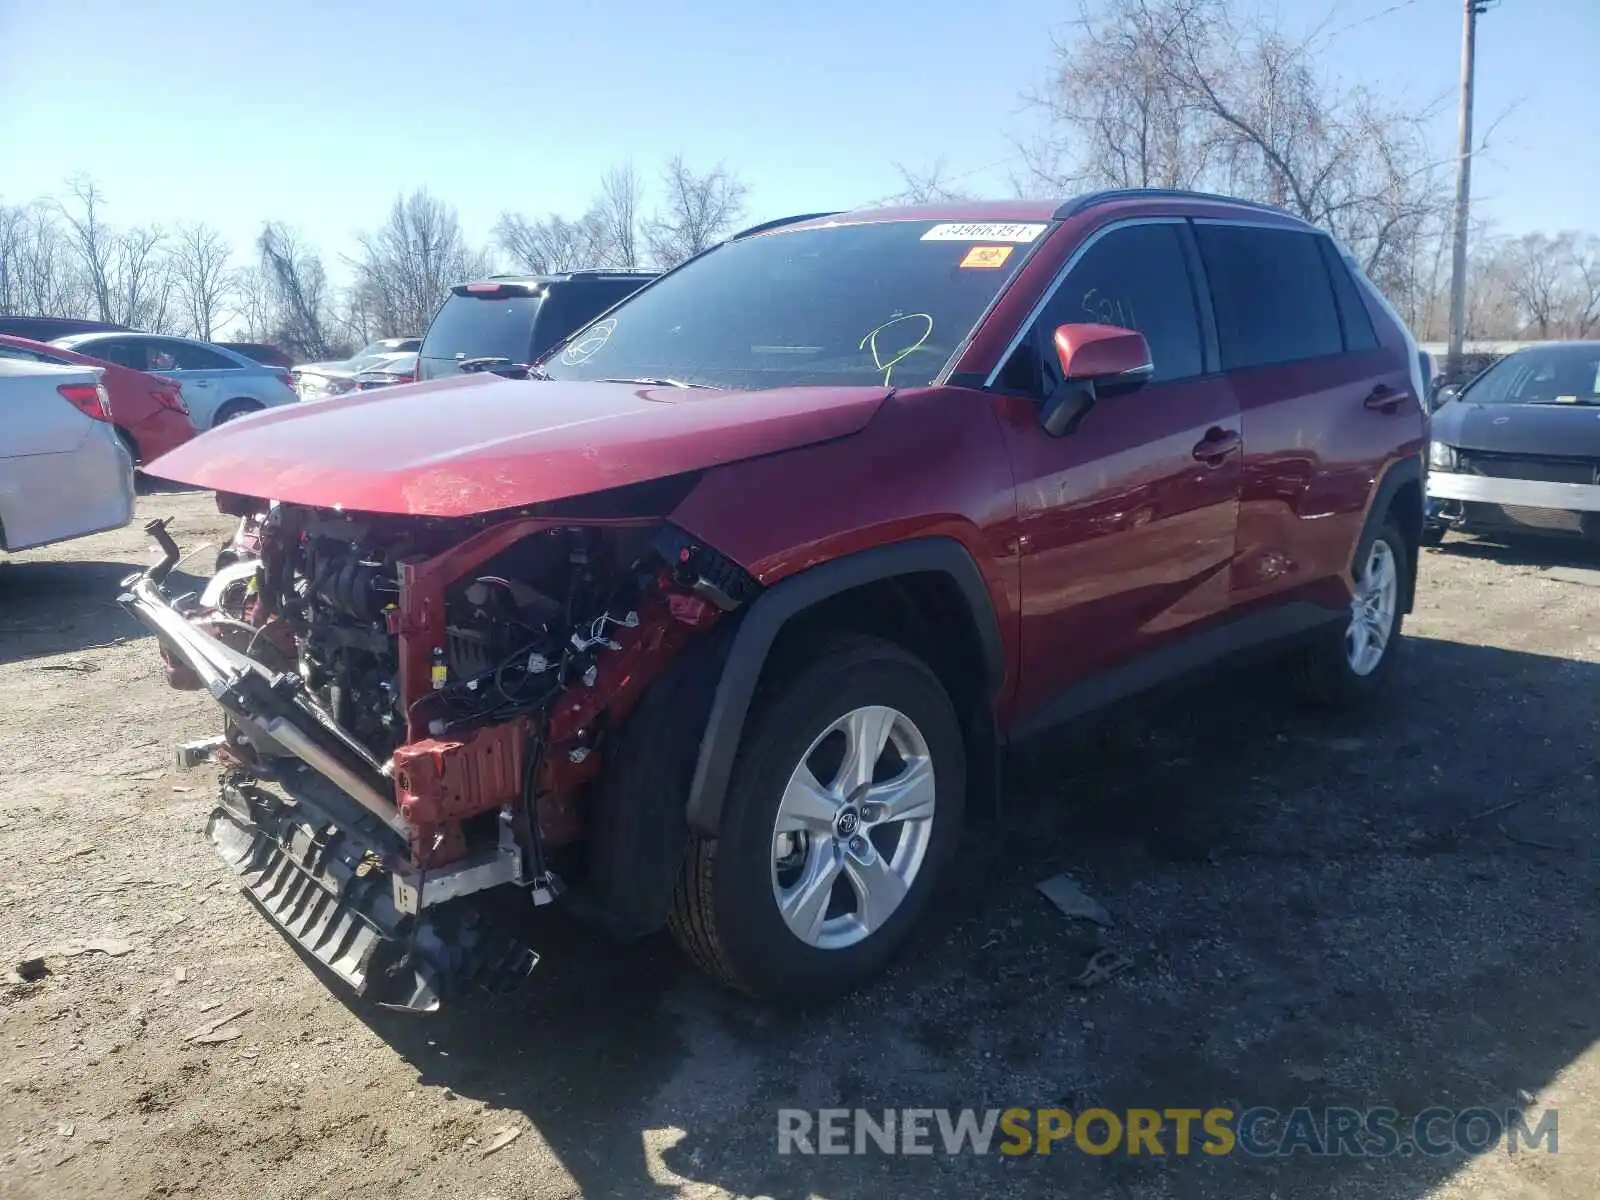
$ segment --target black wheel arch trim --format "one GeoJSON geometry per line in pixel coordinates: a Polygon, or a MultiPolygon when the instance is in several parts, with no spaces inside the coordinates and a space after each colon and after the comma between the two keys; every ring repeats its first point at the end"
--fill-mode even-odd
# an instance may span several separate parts
{"type": "Polygon", "coordinates": [[[991,699],[997,697],[1005,677],[1005,656],[999,621],[985,580],[970,552],[954,538],[938,536],[909,540],[876,547],[820,564],[781,580],[758,596],[742,615],[713,698],[700,746],[687,804],[687,818],[692,829],[706,836],[716,836],[733,764],[742,737],[745,719],[771,648],[785,624],[818,603],[856,587],[904,576],[932,573],[945,575],[955,584],[969,608],[984,664],[986,691],[991,699]]]}
{"type": "MultiPolygon", "coordinates": [[[[1389,466],[1379,481],[1353,560],[1354,564],[1363,561],[1371,541],[1382,523],[1386,519],[1401,488],[1408,483],[1417,483],[1419,496],[1415,521],[1415,531],[1419,538],[1426,519],[1426,472],[1422,460],[1419,456],[1399,459],[1389,466]]],[[[1416,553],[1417,547],[1412,547],[1413,556],[1402,599],[1402,611],[1408,614],[1413,611],[1418,563],[1416,553]]]]}

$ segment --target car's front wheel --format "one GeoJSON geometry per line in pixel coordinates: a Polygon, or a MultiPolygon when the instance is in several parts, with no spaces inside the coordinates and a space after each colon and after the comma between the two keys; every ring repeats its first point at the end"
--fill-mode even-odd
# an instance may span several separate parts
{"type": "Polygon", "coordinates": [[[878,972],[905,940],[927,907],[956,846],[963,821],[967,769],[959,721],[939,680],[925,665],[890,642],[851,636],[836,641],[767,693],[752,713],[715,838],[694,838],[686,854],[674,901],[672,928],[679,942],[702,968],[738,989],[774,1002],[805,1003],[843,994],[878,972]]]}
{"type": "Polygon", "coordinates": [[[1409,546],[1393,519],[1385,520],[1362,548],[1352,572],[1354,585],[1342,638],[1320,642],[1295,656],[1291,663],[1290,680],[1304,699],[1328,706],[1362,701],[1377,691],[1392,669],[1403,625],[1403,602],[1414,567],[1409,546]]]}

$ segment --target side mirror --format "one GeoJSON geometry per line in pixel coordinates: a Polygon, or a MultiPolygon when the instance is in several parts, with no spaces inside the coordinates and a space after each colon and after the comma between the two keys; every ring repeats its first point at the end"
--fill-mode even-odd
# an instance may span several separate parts
{"type": "Polygon", "coordinates": [[[1445,404],[1458,398],[1462,390],[1460,386],[1455,384],[1448,384],[1436,389],[1431,397],[1430,410],[1437,410],[1445,404]]]}
{"type": "Polygon", "coordinates": [[[1040,412],[1040,424],[1050,436],[1061,436],[1074,430],[1098,399],[1135,390],[1148,381],[1154,369],[1149,346],[1143,334],[1126,328],[1096,324],[1066,324],[1056,328],[1053,339],[1061,368],[1062,382],[1046,400],[1040,412]]]}

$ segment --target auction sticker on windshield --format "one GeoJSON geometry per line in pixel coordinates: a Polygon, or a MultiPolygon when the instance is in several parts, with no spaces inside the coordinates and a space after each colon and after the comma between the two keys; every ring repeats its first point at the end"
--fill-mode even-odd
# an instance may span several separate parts
{"type": "Polygon", "coordinates": [[[923,234],[921,240],[945,241],[1030,243],[1048,228],[1044,223],[941,223],[933,226],[923,234]]]}
{"type": "Polygon", "coordinates": [[[963,268],[997,268],[1003,266],[1012,252],[1013,246],[973,246],[959,264],[963,268]]]}

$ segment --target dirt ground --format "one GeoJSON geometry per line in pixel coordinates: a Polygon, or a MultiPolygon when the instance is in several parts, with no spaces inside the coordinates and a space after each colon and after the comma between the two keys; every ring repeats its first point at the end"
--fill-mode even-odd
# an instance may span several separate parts
{"type": "Polygon", "coordinates": [[[245,901],[201,834],[214,777],[173,768],[172,743],[215,731],[212,702],[164,686],[152,641],[113,604],[119,578],[150,559],[138,523],[168,513],[186,549],[225,533],[207,495],[147,495],[131,527],[0,564],[0,858],[0,968],[41,953],[51,974],[38,982],[0,984],[0,1197],[81,1197],[803,1197],[1050,1196],[1251,1200],[1592,1197],[1600,1193],[1600,871],[1595,748],[1600,674],[1600,561],[1457,540],[1429,553],[1396,688],[1363,716],[1306,716],[1256,680],[1223,681],[1021,767],[1002,821],[974,829],[937,922],[879,986],[823,1014],[779,1018],[716,991],[683,965],[664,939],[625,949],[599,944],[550,909],[529,920],[527,938],[545,954],[528,995],[427,1019],[367,1011],[335,994],[245,901]],[[1358,1159],[1089,1156],[1067,1148],[1047,1157],[778,1157],[778,1108],[1091,1106],[1345,1105],[1559,1107],[1559,1152],[1358,1159]],[[1065,869],[1112,913],[1109,930],[1062,917],[1032,885],[1065,869]],[[1101,941],[1133,965],[1092,991],[1069,986],[1101,941]],[[225,1042],[185,1039],[241,1009],[225,1042]]]}

